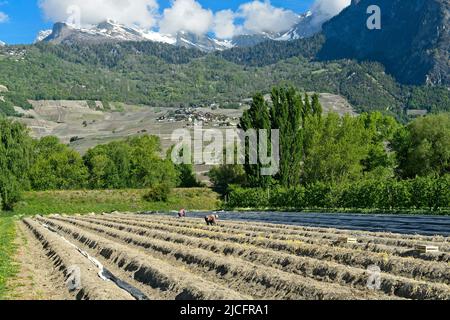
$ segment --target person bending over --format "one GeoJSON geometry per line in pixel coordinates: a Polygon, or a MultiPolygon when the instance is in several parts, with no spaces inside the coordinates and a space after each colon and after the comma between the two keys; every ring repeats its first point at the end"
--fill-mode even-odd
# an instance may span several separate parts
{"type": "Polygon", "coordinates": [[[218,215],[208,215],[210,216],[206,216],[205,219],[206,223],[208,226],[212,226],[217,224],[217,219],[218,221],[219,217],[218,215]]]}

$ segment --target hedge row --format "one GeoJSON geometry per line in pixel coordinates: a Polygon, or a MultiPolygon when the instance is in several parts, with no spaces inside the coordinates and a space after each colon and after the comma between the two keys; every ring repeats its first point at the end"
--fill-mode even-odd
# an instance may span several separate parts
{"type": "Polygon", "coordinates": [[[422,177],[410,180],[397,181],[393,180],[364,180],[356,182],[336,185],[321,183],[312,184],[305,187],[299,187],[292,189],[275,188],[269,189],[263,189],[232,187],[228,198],[227,207],[232,208],[288,208],[303,209],[326,208],[369,209],[415,209],[438,210],[444,208],[450,208],[450,174],[440,178],[422,177]]]}

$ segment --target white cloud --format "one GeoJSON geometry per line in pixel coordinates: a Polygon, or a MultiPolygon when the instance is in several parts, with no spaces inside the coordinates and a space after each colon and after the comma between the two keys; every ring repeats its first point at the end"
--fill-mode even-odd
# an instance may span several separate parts
{"type": "Polygon", "coordinates": [[[78,10],[80,14],[79,19],[82,25],[90,25],[97,24],[107,19],[111,19],[118,22],[129,26],[134,25],[144,28],[152,28],[156,23],[156,19],[158,7],[157,0],[40,0],[39,4],[45,15],[48,19],[54,22],[63,22],[75,19],[79,17],[70,17],[78,10]],[[74,11],[73,8],[80,8],[74,11]]]}
{"type": "MultiPolygon", "coordinates": [[[[236,12],[229,10],[224,10],[214,13],[210,10],[205,8],[196,0],[173,0],[170,7],[166,9],[160,15],[159,10],[158,0],[39,0],[39,4],[45,16],[53,22],[77,21],[76,14],[78,10],[72,10],[79,7],[79,23],[83,26],[94,25],[107,19],[111,19],[129,26],[135,25],[142,28],[151,29],[158,25],[161,33],[174,34],[180,31],[191,32],[200,35],[213,31],[219,39],[228,39],[240,34],[276,33],[288,30],[299,21],[299,16],[293,11],[273,6],[269,0],[257,0],[242,4],[236,12]]],[[[311,8],[315,15],[315,23],[322,23],[337,14],[344,8],[350,4],[352,0],[316,0],[311,8]]],[[[0,11],[0,23],[7,21],[9,17],[0,11]]]]}
{"type": "Polygon", "coordinates": [[[325,22],[333,17],[337,15],[345,8],[351,4],[351,0],[316,0],[312,6],[311,9],[315,16],[314,21],[316,23],[321,24],[325,22]]]}
{"type": "Polygon", "coordinates": [[[231,10],[224,10],[216,13],[214,17],[214,22],[213,31],[218,38],[223,39],[230,39],[241,31],[238,30],[241,28],[234,24],[236,18],[236,14],[231,10]]]}
{"type": "Polygon", "coordinates": [[[161,32],[165,33],[174,34],[180,31],[185,31],[197,34],[204,34],[211,31],[219,38],[224,39],[229,39],[236,35],[244,33],[255,34],[266,32],[271,32],[275,33],[287,30],[299,21],[299,16],[292,11],[272,6],[269,0],[264,2],[260,1],[249,2],[241,5],[236,13],[231,10],[224,10],[214,13],[210,10],[203,8],[200,3],[194,0],[174,0],[171,7],[164,10],[162,19],[159,24],[161,32]],[[237,24],[237,20],[242,20],[242,24],[237,24]]]}
{"type": "Polygon", "coordinates": [[[159,24],[161,32],[169,34],[175,34],[180,31],[184,31],[194,33],[199,35],[204,34],[210,31],[213,25],[214,16],[212,11],[202,7],[201,4],[194,0],[174,0],[171,7],[164,10],[162,19],[159,24]]]}
{"type": "Polygon", "coordinates": [[[9,16],[3,12],[0,11],[0,23],[4,23],[8,21],[9,21],[9,16]]]}
{"type": "Polygon", "coordinates": [[[252,2],[246,3],[240,6],[238,12],[238,16],[244,19],[244,23],[243,26],[244,32],[251,33],[273,32],[275,33],[285,31],[289,29],[299,21],[299,16],[292,11],[281,8],[278,8],[271,5],[270,1],[254,1],[252,2]]]}

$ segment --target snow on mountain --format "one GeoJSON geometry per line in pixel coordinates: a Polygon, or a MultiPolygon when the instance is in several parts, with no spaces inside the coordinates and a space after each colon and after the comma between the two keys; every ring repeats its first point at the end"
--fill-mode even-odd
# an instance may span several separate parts
{"type": "Polygon", "coordinates": [[[0,41],[0,47],[2,47],[6,46],[6,43],[2,41],[0,41]]]}
{"type": "Polygon", "coordinates": [[[149,32],[126,26],[108,20],[95,26],[84,28],[77,28],[71,25],[64,23],[56,23],[50,33],[42,31],[39,35],[37,40],[55,43],[93,42],[139,41],[153,41],[171,44],[175,44],[175,38],[154,32],[149,32]]]}
{"type": "Polygon", "coordinates": [[[199,50],[208,52],[215,51],[220,51],[234,47],[231,41],[224,40],[220,40],[210,37],[206,35],[198,35],[191,33],[181,31],[177,33],[175,45],[182,47],[199,49],[199,50]]]}
{"type": "Polygon", "coordinates": [[[175,44],[175,40],[172,36],[168,35],[164,35],[156,32],[139,30],[140,29],[128,27],[114,22],[115,21],[108,20],[90,29],[89,30],[95,34],[104,36],[108,38],[114,39],[120,41],[144,41],[146,40],[171,44],[175,44]]]}
{"type": "Polygon", "coordinates": [[[36,38],[36,42],[44,41],[58,44],[63,43],[95,43],[110,42],[133,41],[151,41],[189,48],[195,48],[206,52],[226,50],[235,47],[250,47],[258,44],[264,41],[270,40],[289,41],[312,36],[316,33],[321,31],[321,27],[313,24],[314,14],[310,12],[300,16],[300,22],[291,29],[285,32],[275,34],[265,33],[246,35],[239,35],[230,40],[222,40],[211,37],[208,35],[198,35],[191,33],[181,31],[174,35],[168,35],[153,31],[142,30],[117,23],[111,20],[107,20],[97,25],[89,27],[79,28],[63,23],[56,23],[51,30],[41,31],[36,38]]]}
{"type": "Polygon", "coordinates": [[[39,32],[35,40],[35,43],[39,42],[43,40],[49,36],[51,35],[52,31],[53,30],[43,30],[39,32]]]}
{"type": "Polygon", "coordinates": [[[231,41],[224,41],[212,38],[206,35],[197,35],[185,32],[180,32],[176,35],[168,35],[152,31],[147,31],[125,26],[109,20],[92,27],[84,28],[76,28],[65,23],[56,23],[50,32],[42,31],[38,34],[37,42],[41,41],[50,42],[58,44],[63,43],[93,43],[110,42],[133,41],[150,41],[163,43],[190,48],[196,48],[203,51],[211,51],[228,49],[233,46],[231,41]]]}
{"type": "Polygon", "coordinates": [[[176,40],[173,36],[169,35],[159,34],[161,33],[150,31],[146,31],[148,32],[143,32],[142,35],[145,39],[145,40],[164,43],[175,45],[176,44],[176,40]]]}
{"type": "Polygon", "coordinates": [[[295,25],[289,30],[283,32],[277,33],[265,33],[246,35],[240,35],[233,38],[232,42],[233,46],[240,47],[250,47],[258,44],[262,42],[270,40],[283,41],[289,41],[306,38],[310,37],[320,32],[322,25],[317,23],[315,19],[315,15],[309,11],[304,14],[299,16],[299,22],[295,25]]]}
{"type": "Polygon", "coordinates": [[[320,32],[323,26],[315,20],[315,14],[309,11],[301,16],[299,22],[292,28],[286,32],[280,34],[276,40],[285,41],[295,40],[310,37],[320,32]]]}

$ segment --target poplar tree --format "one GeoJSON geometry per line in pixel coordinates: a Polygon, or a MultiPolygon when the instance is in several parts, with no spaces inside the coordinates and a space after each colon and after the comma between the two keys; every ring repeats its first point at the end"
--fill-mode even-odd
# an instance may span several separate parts
{"type": "MultiPolygon", "coordinates": [[[[245,111],[240,121],[239,127],[245,131],[254,129],[258,136],[258,130],[263,129],[268,130],[270,133],[271,125],[269,111],[269,107],[264,97],[260,92],[254,96],[250,109],[245,111]]],[[[256,142],[258,142],[256,146],[251,146],[246,144],[245,150],[246,158],[244,168],[248,178],[248,182],[251,186],[260,187],[268,187],[273,177],[263,176],[261,174],[261,168],[264,168],[258,157],[258,164],[249,164],[249,157],[250,153],[259,150],[251,150],[248,148],[258,148],[259,142],[259,135],[256,142]]],[[[270,146],[270,140],[266,143],[270,146]]],[[[270,139],[270,135],[268,135],[268,139],[270,139]]],[[[272,150],[268,150],[269,153],[272,150]]]]}
{"type": "Polygon", "coordinates": [[[280,166],[279,179],[282,186],[288,187],[297,186],[300,182],[302,155],[303,135],[302,129],[304,118],[305,106],[303,103],[302,96],[293,87],[288,88],[274,88],[272,91],[272,99],[273,105],[271,109],[271,118],[272,128],[280,130],[280,166]]]}
{"type": "Polygon", "coordinates": [[[302,113],[303,121],[303,127],[305,126],[305,122],[308,117],[308,116],[312,114],[312,110],[310,98],[308,94],[309,93],[305,93],[303,108],[303,115],[302,113]]]}
{"type": "Polygon", "coordinates": [[[319,99],[319,95],[318,94],[314,94],[312,98],[312,109],[313,115],[317,116],[321,116],[323,112],[323,109],[319,99]]]}

